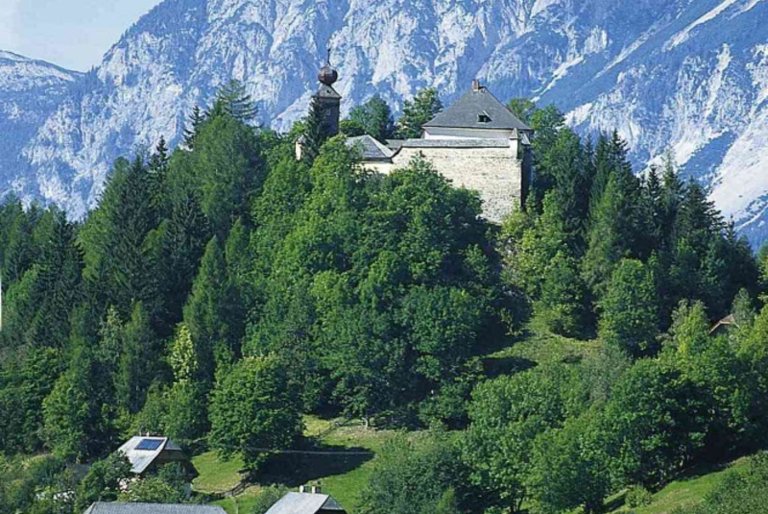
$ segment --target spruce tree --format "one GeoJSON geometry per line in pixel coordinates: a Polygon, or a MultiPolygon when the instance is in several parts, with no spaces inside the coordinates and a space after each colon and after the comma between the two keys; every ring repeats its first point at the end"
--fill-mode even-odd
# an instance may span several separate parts
{"type": "Polygon", "coordinates": [[[605,294],[606,284],[619,260],[625,257],[647,257],[650,249],[643,246],[643,238],[648,226],[648,221],[641,203],[639,181],[634,175],[624,170],[610,175],[605,191],[591,216],[591,224],[587,238],[588,246],[582,264],[584,278],[590,289],[598,299],[605,294]]]}
{"type": "Polygon", "coordinates": [[[351,110],[349,116],[349,121],[355,126],[360,128],[362,132],[371,136],[383,143],[392,137],[394,132],[394,122],[391,110],[389,106],[380,96],[376,95],[361,106],[356,107],[351,110]]]}
{"type": "Polygon", "coordinates": [[[206,119],[199,106],[195,106],[192,113],[189,118],[189,126],[184,129],[184,144],[188,150],[193,150],[194,148],[195,140],[200,129],[203,123],[206,119]]]}
{"type": "Polygon", "coordinates": [[[224,254],[216,237],[207,244],[188,302],[184,308],[184,323],[189,329],[194,346],[199,369],[198,379],[208,383],[213,381],[215,370],[215,357],[218,352],[223,351],[233,357],[240,356],[240,347],[244,329],[244,321],[237,296],[229,277],[224,254]]]}
{"type": "Polygon", "coordinates": [[[206,118],[213,118],[223,115],[227,115],[243,123],[248,123],[254,121],[258,113],[258,109],[250,94],[248,94],[245,85],[236,80],[232,80],[225,85],[218,91],[212,107],[206,114],[206,118]]]}
{"type": "Polygon", "coordinates": [[[442,103],[439,98],[437,90],[432,88],[420,90],[412,100],[406,100],[403,106],[403,113],[397,122],[396,135],[399,139],[417,138],[421,137],[423,124],[424,125],[442,111],[443,107],[442,103]]]}
{"type": "Polygon", "coordinates": [[[305,120],[305,124],[303,133],[301,137],[301,159],[310,166],[317,157],[323,144],[327,140],[329,135],[325,133],[323,122],[323,115],[321,107],[317,99],[313,97],[309,109],[309,113],[305,120]]]}
{"type": "Polygon", "coordinates": [[[162,355],[162,346],[151,329],[149,317],[141,303],[135,303],[130,320],[122,328],[122,345],[115,382],[118,405],[126,409],[129,413],[134,414],[140,410],[144,403],[147,391],[152,382],[158,375],[161,369],[162,355]]]}

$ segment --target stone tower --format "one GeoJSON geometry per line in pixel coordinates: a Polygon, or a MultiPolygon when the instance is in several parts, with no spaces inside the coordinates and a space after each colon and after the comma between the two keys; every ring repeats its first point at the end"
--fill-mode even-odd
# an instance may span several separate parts
{"type": "Polygon", "coordinates": [[[320,88],[313,97],[320,109],[322,114],[323,123],[322,127],[325,134],[329,137],[335,136],[339,133],[340,111],[341,95],[333,88],[333,84],[338,80],[338,72],[332,67],[330,61],[331,51],[329,48],[327,62],[321,69],[318,75],[318,79],[320,83],[320,88]]]}

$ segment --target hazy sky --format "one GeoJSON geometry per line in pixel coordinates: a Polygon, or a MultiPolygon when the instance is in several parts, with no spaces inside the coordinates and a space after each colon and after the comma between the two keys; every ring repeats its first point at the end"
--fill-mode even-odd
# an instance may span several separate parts
{"type": "Polygon", "coordinates": [[[0,49],[14,52],[28,57],[46,60],[67,68],[84,71],[100,62],[102,56],[139,17],[162,0],[0,0],[0,49]]]}

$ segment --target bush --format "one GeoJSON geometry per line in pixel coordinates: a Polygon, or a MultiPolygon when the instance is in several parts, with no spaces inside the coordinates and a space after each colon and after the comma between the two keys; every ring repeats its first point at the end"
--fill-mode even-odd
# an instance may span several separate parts
{"type": "Polygon", "coordinates": [[[287,488],[280,486],[270,486],[263,489],[256,499],[253,508],[249,514],[264,514],[278,501],[288,492],[287,488]]]}
{"type": "Polygon", "coordinates": [[[625,498],[625,504],[633,508],[649,505],[652,501],[652,493],[645,488],[639,485],[629,488],[625,498]]]}

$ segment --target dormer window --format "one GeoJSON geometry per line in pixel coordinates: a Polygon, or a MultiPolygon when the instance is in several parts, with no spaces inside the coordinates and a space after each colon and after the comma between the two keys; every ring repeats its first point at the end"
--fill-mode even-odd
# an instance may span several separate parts
{"type": "Polygon", "coordinates": [[[482,113],[478,115],[478,123],[482,123],[484,124],[489,123],[492,121],[490,117],[487,113],[482,113]]]}

